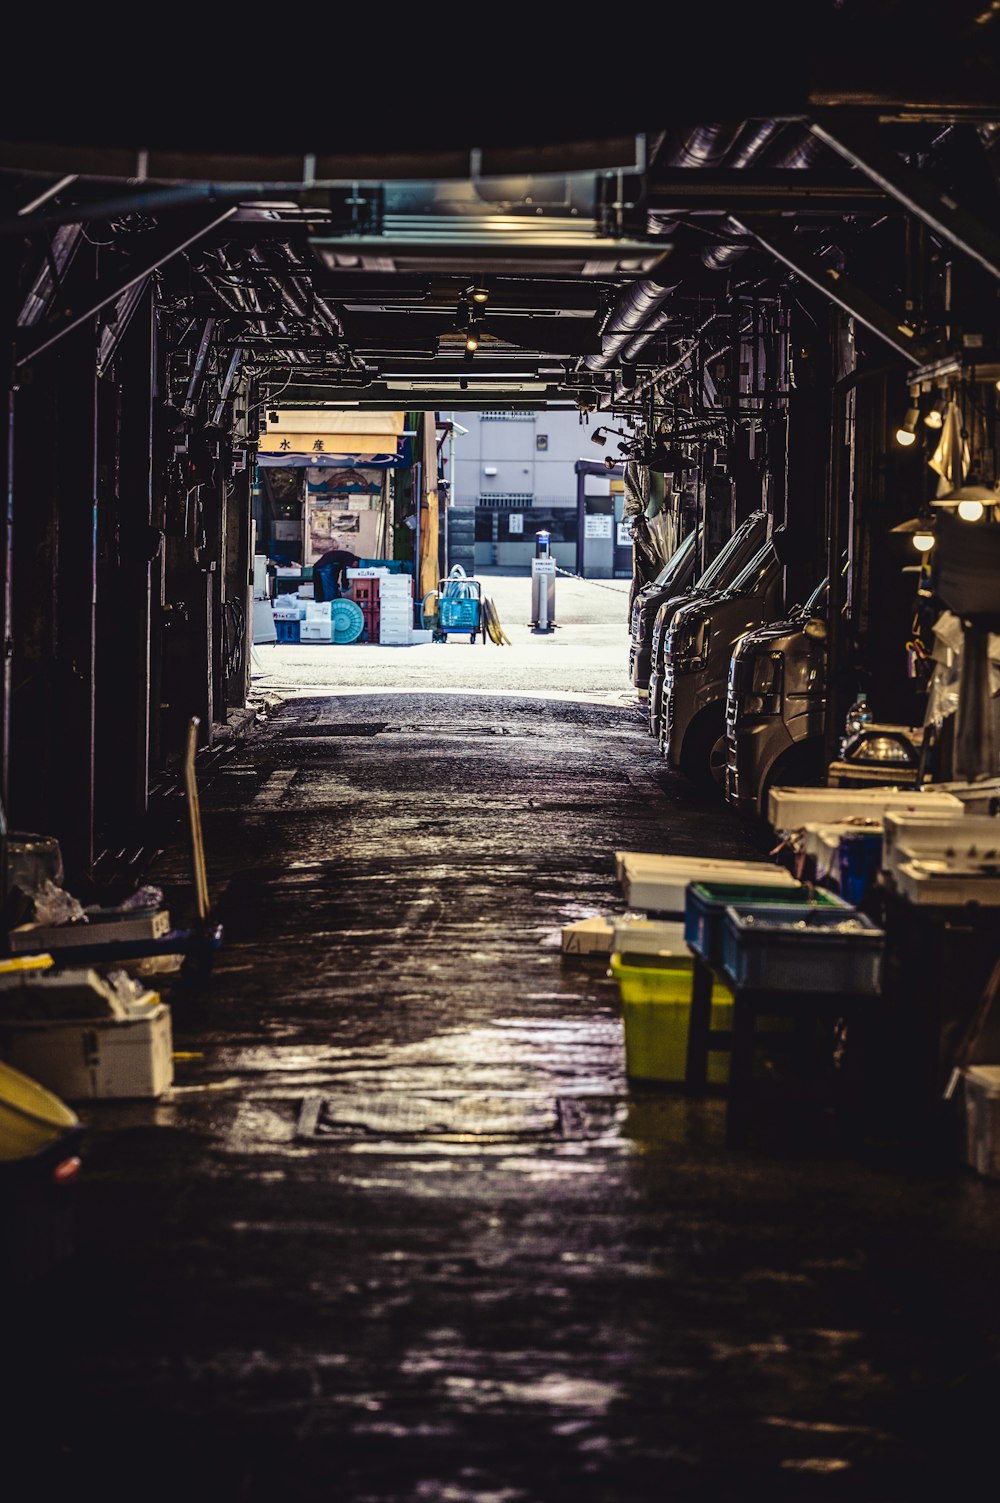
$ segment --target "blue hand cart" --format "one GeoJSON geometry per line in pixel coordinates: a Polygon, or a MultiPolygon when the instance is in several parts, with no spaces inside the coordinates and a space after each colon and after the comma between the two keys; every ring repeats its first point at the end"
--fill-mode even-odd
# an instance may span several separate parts
{"type": "Polygon", "coordinates": [[[437,621],[432,634],[432,640],[444,643],[449,635],[469,634],[470,642],[474,643],[482,627],[482,587],[480,582],[467,576],[460,565],[455,565],[446,579],[440,579],[437,606],[437,621]]]}

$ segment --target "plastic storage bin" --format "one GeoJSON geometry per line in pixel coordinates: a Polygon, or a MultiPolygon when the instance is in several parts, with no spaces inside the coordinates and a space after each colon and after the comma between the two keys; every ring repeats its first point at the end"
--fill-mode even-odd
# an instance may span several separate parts
{"type": "MultiPolygon", "coordinates": [[[[679,1083],[685,1079],[692,979],[692,959],[675,956],[660,964],[628,965],[618,952],[611,955],[611,973],[618,981],[623,1013],[626,1073],[632,1079],[679,1083]]],[[[732,991],[719,979],[713,986],[711,1002],[711,1029],[724,1032],[731,1027],[732,991]]],[[[729,1075],[729,1051],[712,1051],[708,1055],[707,1081],[725,1085],[729,1075]]]]}
{"type": "Polygon", "coordinates": [[[291,620],[275,617],[274,622],[277,642],[299,643],[301,625],[299,619],[291,620]]]}
{"type": "Polygon", "coordinates": [[[863,914],[834,907],[773,907],[765,915],[749,906],[733,906],[726,910],[723,933],[722,969],[735,987],[748,989],[856,994],[879,992],[884,938],[883,931],[863,914]]]}
{"type": "Polygon", "coordinates": [[[733,906],[766,909],[777,907],[812,907],[835,908],[841,911],[853,911],[845,901],[834,893],[805,885],[795,888],[785,886],[757,887],[727,883],[690,883],[687,890],[684,931],[686,943],[710,965],[717,970],[723,967],[723,937],[726,909],[733,906]]]}

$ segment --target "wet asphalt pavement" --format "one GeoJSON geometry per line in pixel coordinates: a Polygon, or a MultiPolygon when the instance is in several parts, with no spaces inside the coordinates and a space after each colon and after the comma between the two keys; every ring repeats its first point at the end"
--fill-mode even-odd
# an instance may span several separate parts
{"type": "MultiPolygon", "coordinates": [[[[208,776],[201,793],[211,888],[226,939],[203,991],[163,985],[175,1008],[176,1088],[159,1102],[93,1103],[80,1109],[88,1128],[78,1256],[9,1312],[5,1449],[22,1497],[384,1503],[641,1503],[658,1500],[896,1503],[958,1493],[991,1458],[1000,1376],[997,1258],[1000,1189],[956,1165],[882,1144],[854,1155],[786,1124],[738,1153],[723,1148],[723,1099],[629,1086],[617,989],[601,965],[563,959],[557,937],[562,923],[623,907],[614,874],[615,849],[760,856],[767,842],[665,772],[633,708],[534,699],[353,694],[290,700],[208,776]]],[[[179,915],[191,897],[182,839],[151,870],[179,915]]]]}

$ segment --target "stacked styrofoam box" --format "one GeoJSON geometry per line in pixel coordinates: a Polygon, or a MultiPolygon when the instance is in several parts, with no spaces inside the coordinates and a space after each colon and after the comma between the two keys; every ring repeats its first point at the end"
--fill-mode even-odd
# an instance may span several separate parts
{"type": "Polygon", "coordinates": [[[333,639],[333,625],[331,617],[331,601],[306,601],[306,615],[300,626],[300,641],[331,643],[333,639]]]}
{"type": "Polygon", "coordinates": [[[405,574],[386,574],[379,579],[379,605],[380,611],[379,640],[382,645],[409,645],[413,626],[413,607],[410,576],[405,574]]]}

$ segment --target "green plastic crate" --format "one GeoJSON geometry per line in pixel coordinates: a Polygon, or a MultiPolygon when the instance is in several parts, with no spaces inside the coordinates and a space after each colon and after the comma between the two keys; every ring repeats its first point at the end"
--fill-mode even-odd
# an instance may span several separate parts
{"type": "Polygon", "coordinates": [[[803,884],[799,887],[775,886],[754,887],[740,884],[691,882],[687,887],[685,911],[685,940],[690,947],[717,971],[723,969],[723,948],[726,908],[735,906],[741,909],[801,906],[805,909],[830,908],[853,910],[849,904],[832,892],[803,884]]]}

